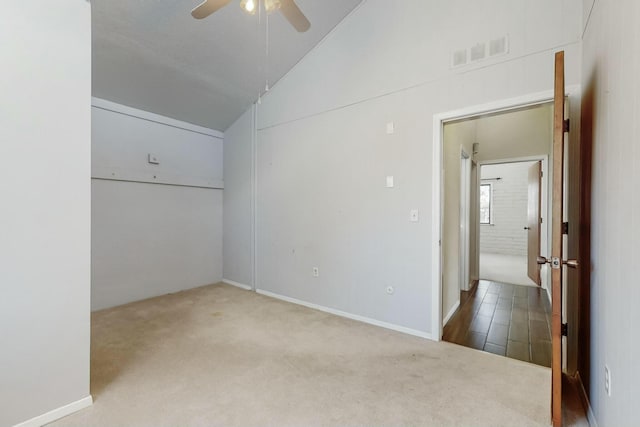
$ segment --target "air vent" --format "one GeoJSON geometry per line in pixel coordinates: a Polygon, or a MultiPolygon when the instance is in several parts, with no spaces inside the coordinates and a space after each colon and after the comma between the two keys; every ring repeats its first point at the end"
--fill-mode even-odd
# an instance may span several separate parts
{"type": "Polygon", "coordinates": [[[471,61],[478,61],[484,59],[486,56],[486,44],[484,43],[479,43],[472,47],[471,46],[470,53],[471,61]]]}
{"type": "Polygon", "coordinates": [[[490,41],[489,46],[489,56],[491,57],[506,54],[508,51],[508,46],[507,37],[503,35],[503,37],[496,39],[490,41]]]}
{"type": "Polygon", "coordinates": [[[468,48],[463,49],[459,49],[453,52],[451,58],[451,64],[452,68],[460,67],[488,59],[489,58],[507,54],[509,50],[509,44],[508,35],[507,35],[493,39],[487,42],[483,41],[478,42],[474,45],[468,48]]]}
{"type": "Polygon", "coordinates": [[[456,51],[455,51],[452,56],[452,67],[457,67],[462,66],[467,64],[467,50],[465,49],[461,49],[456,51]]]}

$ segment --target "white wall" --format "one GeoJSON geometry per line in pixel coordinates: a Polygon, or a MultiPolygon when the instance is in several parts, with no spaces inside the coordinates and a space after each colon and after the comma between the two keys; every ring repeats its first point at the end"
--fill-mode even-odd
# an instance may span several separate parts
{"type": "Polygon", "coordinates": [[[225,280],[231,281],[248,286],[252,286],[252,206],[253,202],[252,193],[252,146],[243,142],[252,140],[254,134],[253,129],[254,120],[253,109],[246,111],[225,133],[224,138],[225,190],[224,195],[224,262],[223,271],[225,280]]]}
{"type": "Polygon", "coordinates": [[[92,140],[92,309],[95,310],[217,282],[222,279],[222,233],[223,141],[221,133],[94,98],[92,140]],[[159,164],[149,164],[148,159],[149,152],[157,157],[159,164]]]}
{"type": "MultiPolygon", "coordinates": [[[[473,156],[473,145],[476,141],[476,121],[465,121],[454,124],[446,124],[444,128],[443,147],[444,186],[443,197],[443,206],[444,210],[442,232],[442,251],[443,255],[442,264],[442,315],[444,320],[450,313],[452,309],[459,303],[462,284],[460,282],[460,260],[461,256],[460,233],[461,167],[461,149],[469,156],[473,156]]],[[[477,279],[479,272],[474,270],[470,275],[472,279],[477,279]]],[[[476,257],[475,251],[470,256],[476,257]]]]}
{"type": "MultiPolygon", "coordinates": [[[[0,192],[2,199],[0,214],[0,279],[2,294],[0,301],[0,426],[11,426],[74,403],[73,410],[89,404],[90,268],[90,145],[91,39],[90,3],[77,0],[59,0],[53,8],[48,1],[0,1],[0,54],[3,63],[0,80],[0,192]]],[[[64,409],[34,421],[39,424],[66,414],[64,409]]]]}
{"type": "Polygon", "coordinates": [[[549,103],[523,110],[476,119],[477,127],[476,138],[480,145],[476,159],[484,162],[527,157],[549,155],[551,151],[553,135],[553,104],[549,103]]]}
{"type": "MultiPolygon", "coordinates": [[[[591,377],[590,398],[599,426],[632,426],[640,424],[640,416],[637,410],[638,385],[640,381],[640,342],[636,339],[640,324],[640,312],[637,308],[640,292],[636,279],[640,274],[638,243],[640,239],[640,225],[638,221],[640,209],[640,168],[636,165],[640,154],[640,125],[638,119],[640,115],[640,56],[640,3],[635,0],[596,0],[587,24],[584,37],[583,96],[584,136],[593,141],[591,292],[591,377]],[[604,387],[604,366],[609,365],[611,376],[611,396],[607,396],[604,387]]],[[[593,2],[585,1],[586,8],[593,2]]]]}
{"type": "Polygon", "coordinates": [[[485,253],[492,253],[510,255],[527,256],[527,232],[524,228],[528,223],[528,171],[534,162],[521,162],[490,165],[482,165],[481,170],[482,184],[487,183],[492,184],[493,195],[492,200],[492,224],[481,224],[480,229],[480,252],[485,253]],[[491,179],[500,177],[500,180],[491,179]]]}
{"type": "MultiPolygon", "coordinates": [[[[579,82],[582,5],[572,0],[425,1],[394,2],[392,9],[384,0],[368,0],[344,21],[264,97],[258,108],[257,175],[257,287],[261,289],[426,333],[431,333],[431,241],[439,237],[431,235],[433,114],[553,88],[553,53],[561,49],[566,50],[568,84],[579,82]],[[454,70],[449,68],[451,51],[506,34],[510,36],[510,54],[454,70]],[[384,130],[388,121],[395,121],[396,133],[388,136],[384,130]],[[409,222],[409,210],[420,210],[420,222],[409,222]],[[396,188],[385,189],[386,175],[395,176],[396,188]],[[320,278],[312,278],[311,268],[320,267],[320,278]],[[395,293],[389,296],[384,289],[389,285],[395,286],[395,293]]],[[[248,139],[236,143],[251,144],[248,139]]]]}

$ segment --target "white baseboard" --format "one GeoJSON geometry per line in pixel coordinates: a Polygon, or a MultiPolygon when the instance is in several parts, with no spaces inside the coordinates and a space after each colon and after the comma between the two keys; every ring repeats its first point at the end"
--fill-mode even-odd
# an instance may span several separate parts
{"type": "Polygon", "coordinates": [[[579,387],[579,391],[581,400],[584,407],[587,415],[587,419],[590,427],[598,427],[598,423],[592,408],[582,381],[579,372],[577,372],[576,376],[579,387]]]}
{"type": "Polygon", "coordinates": [[[256,292],[262,295],[288,302],[324,312],[346,318],[396,331],[415,336],[428,339],[432,339],[432,335],[428,333],[410,328],[405,327],[385,322],[354,314],[307,302],[278,294],[263,290],[257,289],[256,292]]]}
{"type": "Polygon", "coordinates": [[[451,309],[447,314],[443,320],[443,328],[445,324],[446,325],[451,318],[459,307],[460,305],[460,301],[459,298],[451,309]]]}
{"type": "Polygon", "coordinates": [[[30,419],[14,426],[15,427],[40,427],[59,419],[92,405],[93,401],[90,395],[89,396],[43,414],[30,419]]]}
{"type": "Polygon", "coordinates": [[[222,282],[224,283],[233,286],[243,289],[248,290],[252,290],[252,287],[248,285],[247,285],[237,282],[228,279],[224,279],[223,277],[222,282]]]}

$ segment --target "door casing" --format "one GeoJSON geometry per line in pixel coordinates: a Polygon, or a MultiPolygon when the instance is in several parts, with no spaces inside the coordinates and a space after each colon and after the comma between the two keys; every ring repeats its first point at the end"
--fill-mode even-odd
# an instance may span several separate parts
{"type": "MultiPolygon", "coordinates": [[[[443,185],[443,174],[444,170],[443,161],[443,127],[448,122],[466,119],[488,114],[502,113],[552,102],[554,98],[553,90],[545,91],[459,109],[433,115],[433,138],[432,151],[433,155],[432,176],[432,243],[431,247],[432,281],[432,289],[431,338],[435,341],[441,341],[443,332],[442,311],[442,256],[443,196],[444,192],[443,185]]],[[[579,84],[566,87],[566,96],[570,98],[579,97],[581,88],[579,84]]]]}
{"type": "Polygon", "coordinates": [[[460,251],[459,282],[460,290],[469,290],[470,286],[470,230],[471,192],[471,159],[461,146],[461,154],[460,197],[460,251]]]}
{"type": "MultiPolygon", "coordinates": [[[[479,161],[478,164],[480,167],[485,165],[528,162],[541,161],[543,175],[541,189],[541,212],[544,220],[540,227],[541,233],[541,251],[539,255],[546,256],[550,256],[550,250],[549,243],[551,229],[549,225],[550,214],[548,214],[550,207],[550,195],[549,179],[551,176],[549,172],[549,155],[541,155],[537,156],[532,156],[509,158],[494,160],[479,161]]],[[[541,272],[542,284],[542,289],[548,289],[551,280],[550,273],[547,268],[547,271],[541,272]]],[[[478,257],[480,252],[478,249],[477,253],[478,257]]]]}

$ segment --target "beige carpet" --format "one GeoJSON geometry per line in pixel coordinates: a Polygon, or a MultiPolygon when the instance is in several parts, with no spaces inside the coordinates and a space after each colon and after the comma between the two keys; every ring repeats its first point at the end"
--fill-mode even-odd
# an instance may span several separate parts
{"type": "Polygon", "coordinates": [[[95,402],[93,406],[52,424],[56,426],[263,426],[549,426],[550,371],[546,368],[442,342],[438,343],[323,313],[224,285],[218,284],[97,312],[92,316],[92,392],[95,402]]]}

